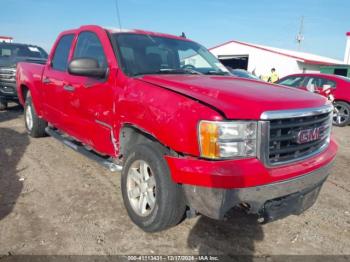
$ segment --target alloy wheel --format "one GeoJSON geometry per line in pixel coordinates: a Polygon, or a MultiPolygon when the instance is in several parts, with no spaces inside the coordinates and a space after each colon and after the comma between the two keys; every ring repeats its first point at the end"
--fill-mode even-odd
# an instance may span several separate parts
{"type": "Polygon", "coordinates": [[[335,111],[333,117],[333,123],[337,125],[340,125],[348,121],[350,114],[349,109],[344,106],[340,104],[335,104],[334,107],[335,107],[335,111]]]}
{"type": "Polygon", "coordinates": [[[150,214],[153,210],[155,206],[156,200],[156,181],[151,168],[144,160],[136,160],[130,167],[127,176],[127,196],[133,210],[140,216],[144,217],[150,214]]]}
{"type": "Polygon", "coordinates": [[[25,115],[26,123],[28,130],[32,130],[33,126],[33,119],[32,110],[30,105],[27,105],[25,115]]]}

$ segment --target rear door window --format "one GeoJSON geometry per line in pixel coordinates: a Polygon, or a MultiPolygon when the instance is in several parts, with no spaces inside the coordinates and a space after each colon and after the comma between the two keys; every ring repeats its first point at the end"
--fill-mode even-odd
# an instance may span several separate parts
{"type": "Polygon", "coordinates": [[[313,92],[326,86],[330,86],[332,88],[336,88],[336,82],[325,78],[319,77],[309,77],[308,81],[306,81],[306,85],[305,85],[307,89],[308,90],[312,92],[313,92]]]}
{"type": "Polygon", "coordinates": [[[319,87],[323,88],[325,86],[330,86],[332,88],[336,88],[336,83],[335,81],[324,78],[321,78],[320,84],[322,85],[319,87]]]}
{"type": "Polygon", "coordinates": [[[52,61],[52,68],[55,70],[62,71],[66,71],[67,69],[69,52],[74,38],[74,34],[68,34],[70,35],[66,35],[62,36],[57,45],[52,61]]]}
{"type": "Polygon", "coordinates": [[[311,92],[315,92],[316,91],[318,82],[316,78],[314,77],[308,77],[305,82],[304,85],[307,90],[311,92]]]}

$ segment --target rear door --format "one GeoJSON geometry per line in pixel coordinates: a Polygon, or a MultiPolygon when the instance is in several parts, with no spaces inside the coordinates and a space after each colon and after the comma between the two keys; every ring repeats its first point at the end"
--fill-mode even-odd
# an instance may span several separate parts
{"type": "MultiPolygon", "coordinates": [[[[114,149],[111,136],[113,120],[113,106],[114,96],[113,89],[115,76],[108,75],[102,79],[82,76],[68,75],[64,97],[64,105],[70,116],[68,125],[70,126],[72,135],[85,144],[89,145],[99,152],[110,155],[114,155],[114,149]]],[[[79,58],[92,58],[98,60],[99,67],[109,69],[106,53],[100,39],[96,33],[89,31],[82,31],[78,36],[72,59],[79,58]]]]}
{"type": "Polygon", "coordinates": [[[62,36],[58,41],[54,53],[45,69],[42,80],[43,104],[45,108],[44,112],[45,118],[52,124],[58,128],[64,129],[64,117],[65,113],[63,99],[64,93],[63,89],[67,75],[67,67],[69,55],[74,38],[74,34],[68,34],[62,36]]]}

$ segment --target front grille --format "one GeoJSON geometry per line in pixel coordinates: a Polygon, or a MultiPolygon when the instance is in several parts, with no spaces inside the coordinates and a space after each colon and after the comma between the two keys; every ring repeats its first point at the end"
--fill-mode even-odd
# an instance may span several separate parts
{"type": "Polygon", "coordinates": [[[292,162],[309,157],[322,150],[329,142],[331,126],[331,112],[324,112],[320,114],[302,117],[298,117],[279,119],[270,120],[269,123],[268,161],[270,165],[274,165],[292,162]],[[298,141],[298,136],[300,135],[300,131],[310,130],[314,130],[319,127],[319,135],[315,140],[307,142],[308,140],[302,142],[298,141]]]}
{"type": "Polygon", "coordinates": [[[15,82],[16,70],[15,68],[0,68],[0,82],[15,82]]]}

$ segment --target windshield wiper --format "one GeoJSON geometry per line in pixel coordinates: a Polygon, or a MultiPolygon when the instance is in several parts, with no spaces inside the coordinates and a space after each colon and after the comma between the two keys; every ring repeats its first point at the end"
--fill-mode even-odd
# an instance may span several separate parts
{"type": "Polygon", "coordinates": [[[159,72],[164,73],[173,73],[177,74],[175,73],[184,74],[188,73],[191,74],[202,74],[202,73],[193,69],[185,68],[177,69],[167,68],[163,68],[162,70],[161,68],[159,72]]]}
{"type": "Polygon", "coordinates": [[[209,71],[204,74],[211,75],[229,75],[229,73],[227,72],[221,71],[217,71],[211,70],[213,71],[209,71]]]}
{"type": "Polygon", "coordinates": [[[167,68],[163,68],[158,71],[150,72],[142,72],[134,74],[134,76],[144,75],[153,74],[198,74],[202,75],[202,73],[195,70],[186,68],[180,69],[167,68]]]}

